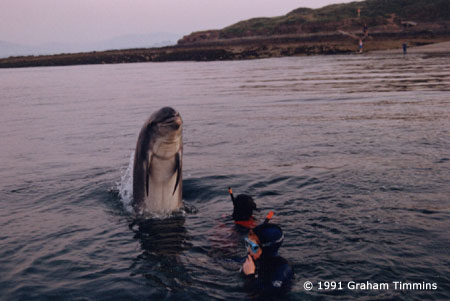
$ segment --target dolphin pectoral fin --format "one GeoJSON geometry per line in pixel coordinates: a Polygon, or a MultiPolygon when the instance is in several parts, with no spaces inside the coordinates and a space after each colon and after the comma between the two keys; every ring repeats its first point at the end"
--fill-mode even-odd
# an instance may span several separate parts
{"type": "Polygon", "coordinates": [[[151,170],[152,155],[151,153],[149,154],[148,163],[146,167],[146,185],[146,194],[148,197],[149,193],[149,185],[151,170]]]}
{"type": "Polygon", "coordinates": [[[181,176],[181,165],[182,167],[181,161],[181,157],[180,153],[177,153],[175,156],[175,165],[174,172],[178,173],[177,174],[177,176],[175,185],[172,196],[173,195],[174,195],[177,188],[180,182],[181,176]]]}

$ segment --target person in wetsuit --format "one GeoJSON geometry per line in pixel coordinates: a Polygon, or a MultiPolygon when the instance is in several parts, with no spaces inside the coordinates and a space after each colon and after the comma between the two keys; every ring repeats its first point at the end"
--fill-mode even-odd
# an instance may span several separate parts
{"type": "Polygon", "coordinates": [[[250,230],[248,237],[245,238],[248,254],[247,258],[242,267],[242,272],[245,276],[246,280],[245,287],[248,291],[259,296],[277,296],[287,291],[289,288],[294,275],[293,271],[287,260],[278,255],[278,251],[284,239],[283,233],[280,227],[276,224],[264,223],[250,230]]]}
{"type": "Polygon", "coordinates": [[[257,208],[256,204],[251,196],[243,194],[240,194],[235,198],[232,192],[231,188],[229,188],[229,193],[233,203],[233,212],[232,217],[236,225],[240,225],[246,228],[255,228],[255,220],[253,216],[253,210],[256,210],[257,208]]]}

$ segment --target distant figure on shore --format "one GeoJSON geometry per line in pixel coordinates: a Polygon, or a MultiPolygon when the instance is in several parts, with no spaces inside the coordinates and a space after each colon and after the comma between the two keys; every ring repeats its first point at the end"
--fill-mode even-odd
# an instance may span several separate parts
{"type": "Polygon", "coordinates": [[[406,55],[407,53],[407,47],[408,47],[407,43],[403,43],[402,45],[403,49],[403,54],[406,55]]]}
{"type": "Polygon", "coordinates": [[[363,30],[364,37],[367,37],[368,35],[368,26],[369,25],[365,24],[364,23],[363,30]]]}
{"type": "Polygon", "coordinates": [[[363,41],[361,38],[359,41],[359,53],[362,53],[363,51],[363,41]]]}

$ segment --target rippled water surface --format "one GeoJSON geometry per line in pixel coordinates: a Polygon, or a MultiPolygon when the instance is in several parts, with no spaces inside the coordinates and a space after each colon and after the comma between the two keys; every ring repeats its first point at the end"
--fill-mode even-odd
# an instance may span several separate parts
{"type": "Polygon", "coordinates": [[[356,55],[351,56],[302,57],[233,62],[187,63],[158,63],[0,70],[0,228],[0,294],[4,300],[62,299],[66,300],[108,300],[112,299],[227,300],[247,298],[239,270],[245,251],[241,233],[230,220],[232,207],[226,188],[231,185],[236,193],[252,193],[260,209],[256,216],[261,219],[270,209],[275,211],[274,221],[283,227],[286,239],[280,253],[294,266],[296,278],[288,298],[292,300],[346,300],[351,299],[450,300],[450,199],[450,57],[356,55]],[[166,105],[176,107],[184,119],[184,199],[189,208],[186,214],[136,225],[129,210],[130,192],[129,165],[140,127],[152,112],[166,105]],[[362,290],[319,291],[317,281],[437,283],[437,290],[408,291],[392,289],[379,291],[362,290]],[[316,285],[312,291],[304,291],[305,280],[316,285]]]}

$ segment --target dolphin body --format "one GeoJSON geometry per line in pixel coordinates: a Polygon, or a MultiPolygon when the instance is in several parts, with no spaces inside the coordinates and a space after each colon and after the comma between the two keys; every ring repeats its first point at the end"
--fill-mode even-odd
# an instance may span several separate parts
{"type": "Polygon", "coordinates": [[[134,159],[133,176],[133,208],[138,215],[153,214],[168,214],[179,209],[182,205],[182,154],[183,150],[182,137],[182,121],[181,117],[177,111],[170,107],[165,107],[152,114],[143,126],[138,137],[134,159]]]}

